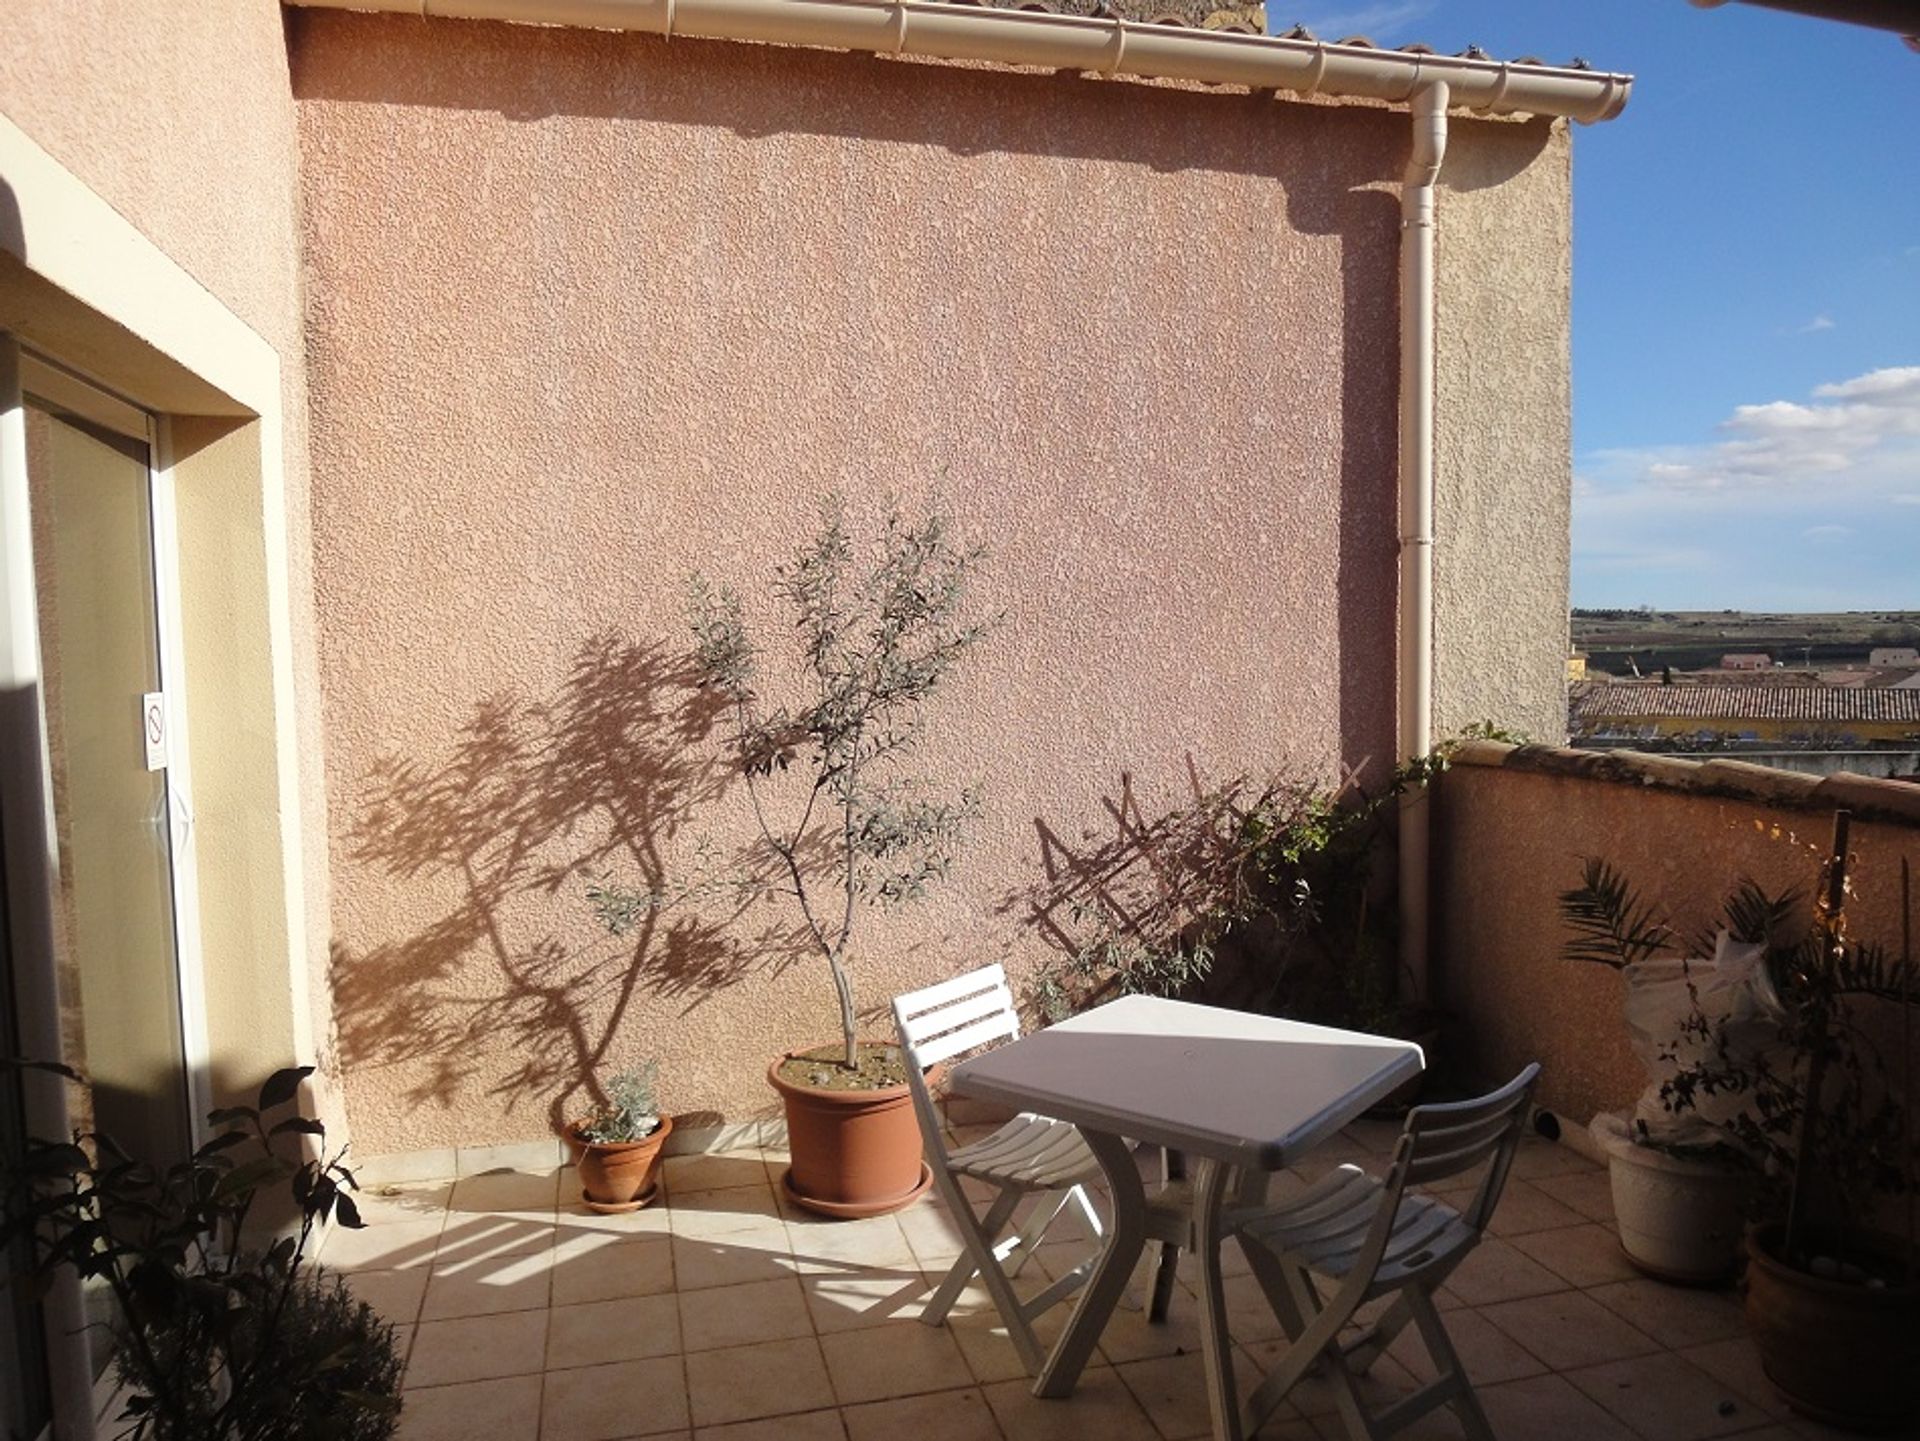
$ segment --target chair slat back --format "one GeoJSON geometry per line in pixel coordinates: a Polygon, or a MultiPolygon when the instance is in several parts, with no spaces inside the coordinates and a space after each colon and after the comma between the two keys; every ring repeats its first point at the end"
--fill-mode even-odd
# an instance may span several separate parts
{"type": "Polygon", "coordinates": [[[1405,1186],[1428,1184],[1488,1164],[1488,1171],[1463,1218],[1476,1229],[1483,1229],[1496,1205],[1526,1122],[1530,1100],[1541,1068],[1535,1062],[1495,1092],[1474,1100],[1417,1107],[1411,1111],[1395,1154],[1396,1166],[1392,1184],[1395,1197],[1405,1186]]]}
{"type": "Polygon", "coordinates": [[[907,1062],[908,1081],[930,1163],[945,1167],[938,1113],[922,1073],[927,1067],[996,1040],[1018,1038],[1019,1020],[1002,966],[994,964],[895,998],[892,1007],[899,1037],[907,1062]]]}

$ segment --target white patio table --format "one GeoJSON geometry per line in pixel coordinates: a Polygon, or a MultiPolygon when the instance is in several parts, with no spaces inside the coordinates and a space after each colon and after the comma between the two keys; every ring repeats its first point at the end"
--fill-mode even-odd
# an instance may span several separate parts
{"type": "Polygon", "coordinates": [[[1219,1253],[1220,1220],[1231,1180],[1241,1177],[1238,1194],[1257,1201],[1270,1173],[1298,1161],[1318,1143],[1424,1069],[1423,1052],[1410,1042],[1169,1000],[1131,995],[962,1062],[949,1082],[960,1094],[1075,1123],[1109,1179],[1115,1214],[1101,1256],[1033,1390],[1038,1397],[1070,1395],[1133,1271],[1145,1241],[1146,1195],[1129,1142],[1152,1142],[1198,1159],[1193,1185],[1194,1229],[1200,1245],[1203,1350],[1214,1433],[1220,1441],[1240,1441],[1240,1416],[1233,1385],[1219,1253]]]}

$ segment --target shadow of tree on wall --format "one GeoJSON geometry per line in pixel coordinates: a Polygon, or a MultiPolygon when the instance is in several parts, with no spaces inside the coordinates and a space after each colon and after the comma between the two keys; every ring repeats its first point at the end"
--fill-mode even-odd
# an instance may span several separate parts
{"type": "Polygon", "coordinates": [[[697,686],[685,660],[656,643],[633,643],[607,631],[580,645],[564,686],[546,703],[499,694],[481,700],[447,755],[431,766],[403,757],[385,757],[368,776],[350,837],[351,855],[413,897],[448,896],[451,907],[410,935],[358,952],[336,942],[330,961],[341,1057],[345,1066],[404,1066],[414,1078],[407,1099],[446,1103],[504,1055],[513,1061],[490,1085],[491,1095],[544,1097],[556,1125],[586,1100],[604,1101],[595,1075],[645,995],[678,1000],[683,1013],[751,972],[781,968],[798,953],[798,938],[777,924],[735,935],[757,860],[750,852],[735,859],[739,884],[692,890],[674,874],[689,826],[727,790],[732,771],[722,752],[706,743],[722,702],[697,686]],[[603,878],[658,897],[620,938],[610,937],[592,915],[586,889],[603,878]],[[540,926],[544,905],[572,891],[578,899],[562,935],[540,926]]]}

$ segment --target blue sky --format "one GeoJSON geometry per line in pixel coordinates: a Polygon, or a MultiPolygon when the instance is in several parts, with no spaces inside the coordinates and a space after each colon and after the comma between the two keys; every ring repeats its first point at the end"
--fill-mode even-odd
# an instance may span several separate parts
{"type": "Polygon", "coordinates": [[[1498,57],[1584,58],[1637,76],[1632,101],[1618,120],[1576,129],[1573,377],[1575,432],[1573,604],[1691,609],[1920,609],[1920,58],[1891,34],[1735,4],[1705,11],[1680,0],[1410,0],[1339,5],[1317,0],[1269,0],[1269,28],[1283,32],[1298,18],[1324,39],[1361,33],[1386,46],[1419,40],[1449,52],[1473,42],[1498,57]]]}

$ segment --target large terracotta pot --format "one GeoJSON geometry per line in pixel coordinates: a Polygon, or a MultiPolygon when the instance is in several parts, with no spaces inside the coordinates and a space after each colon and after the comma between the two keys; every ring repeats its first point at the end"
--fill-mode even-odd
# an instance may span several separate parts
{"type": "MultiPolygon", "coordinates": [[[[1765,1372],[1796,1411],[1824,1423],[1859,1432],[1915,1434],[1909,1428],[1920,1413],[1920,1288],[1912,1284],[1870,1288],[1856,1281],[1826,1280],[1781,1261],[1783,1229],[1778,1223],[1758,1228],[1748,1240],[1749,1268],[1746,1313],[1765,1372]]],[[[1893,1245],[1881,1242],[1871,1249],[1885,1261],[1885,1275],[1900,1275],[1900,1259],[1893,1245]]]]}
{"type": "Polygon", "coordinates": [[[855,1218],[882,1214],[904,1208],[923,1194],[933,1179],[922,1158],[922,1139],[907,1085],[875,1090],[833,1090],[797,1084],[781,1077],[779,1068],[797,1053],[788,1053],[769,1064],[768,1081],[783,1099],[791,1164],[782,1181],[789,1196],[799,1205],[832,1218],[855,1218]]]}
{"type": "Polygon", "coordinates": [[[580,1173],[584,1199],[589,1208],[602,1213],[620,1213],[639,1209],[651,1203],[658,1194],[657,1180],[665,1140],[672,1131],[672,1118],[662,1115],[658,1129],[639,1141],[620,1143],[589,1142],[580,1135],[578,1122],[566,1127],[565,1138],[580,1173]]]}

